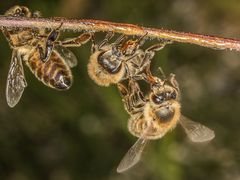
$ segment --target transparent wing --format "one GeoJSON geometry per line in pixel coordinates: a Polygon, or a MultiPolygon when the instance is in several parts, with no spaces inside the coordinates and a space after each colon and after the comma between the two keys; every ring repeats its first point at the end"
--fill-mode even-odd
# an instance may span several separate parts
{"type": "Polygon", "coordinates": [[[180,123],[184,129],[187,135],[190,139],[191,141],[196,142],[203,142],[212,140],[215,136],[215,135],[214,131],[203,125],[199,123],[195,122],[184,116],[182,116],[180,120],[180,123]]]}
{"type": "Polygon", "coordinates": [[[16,50],[13,50],[13,52],[10,67],[8,74],[7,80],[6,91],[6,96],[7,102],[10,107],[14,107],[19,101],[25,88],[27,85],[24,74],[24,72],[21,58],[18,54],[16,50]]]}
{"type": "Polygon", "coordinates": [[[63,58],[70,68],[72,68],[76,66],[77,64],[77,58],[72,51],[71,51],[67,48],[63,46],[57,45],[56,44],[55,48],[58,54],[63,58]]]}
{"type": "Polygon", "coordinates": [[[141,138],[139,138],[135,143],[128,151],[123,158],[117,168],[117,172],[120,173],[121,173],[127,170],[132,167],[139,162],[140,158],[141,160],[142,153],[148,141],[148,140],[141,138]]]}

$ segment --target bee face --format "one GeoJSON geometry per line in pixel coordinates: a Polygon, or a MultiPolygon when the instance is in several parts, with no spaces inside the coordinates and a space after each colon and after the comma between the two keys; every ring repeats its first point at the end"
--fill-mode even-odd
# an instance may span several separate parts
{"type": "Polygon", "coordinates": [[[17,6],[19,5],[15,6],[9,9],[5,14],[7,16],[22,17],[31,17],[32,15],[32,14],[28,8],[23,6],[17,6]]]}
{"type": "Polygon", "coordinates": [[[163,85],[149,94],[149,102],[145,104],[144,113],[144,117],[147,121],[151,121],[153,125],[152,131],[154,135],[152,135],[151,139],[155,139],[160,138],[171,129],[175,128],[175,127],[179,120],[181,115],[180,111],[181,107],[178,96],[178,92],[172,87],[168,85],[163,85]]]}
{"type": "MultiPolygon", "coordinates": [[[[129,89],[134,89],[129,93],[121,93],[128,98],[133,98],[123,101],[128,102],[127,106],[130,106],[131,111],[129,111],[131,116],[129,120],[128,127],[129,131],[135,136],[140,137],[144,134],[144,139],[158,139],[165,135],[168,131],[172,129],[176,126],[180,119],[181,113],[181,107],[179,99],[179,95],[178,84],[173,85],[172,83],[168,84],[164,81],[158,78],[154,77],[156,81],[152,81],[151,90],[149,94],[145,97],[144,103],[139,107],[137,103],[139,99],[144,99],[138,95],[141,91],[137,85],[138,88],[134,88],[137,83],[130,85],[133,83],[129,83],[129,89]]],[[[170,76],[173,78],[175,76],[170,76]]]]}

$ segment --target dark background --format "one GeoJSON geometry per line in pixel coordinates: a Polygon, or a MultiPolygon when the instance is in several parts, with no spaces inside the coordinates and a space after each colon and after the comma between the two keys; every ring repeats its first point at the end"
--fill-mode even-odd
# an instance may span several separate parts
{"type": "MultiPolygon", "coordinates": [[[[80,48],[72,48],[79,60],[78,67],[73,69],[74,79],[74,84],[70,90],[65,92],[59,92],[45,86],[34,77],[25,65],[25,72],[28,85],[20,102],[13,110],[6,105],[5,86],[11,55],[11,51],[4,37],[0,35],[0,90],[0,180],[77,180],[81,179],[88,180],[128,180],[132,179],[145,180],[202,180],[206,179],[217,180],[240,180],[240,133],[239,129],[240,105],[240,54],[236,52],[224,51],[218,51],[193,45],[176,43],[168,46],[156,55],[153,62],[153,69],[155,73],[158,66],[162,67],[166,74],[175,73],[182,92],[182,112],[194,120],[202,123],[215,130],[216,137],[211,143],[195,144],[189,141],[180,126],[160,140],[154,141],[146,149],[142,161],[134,168],[123,174],[116,174],[116,167],[125,153],[136,140],[127,130],[127,123],[128,115],[124,110],[117,89],[113,86],[106,88],[97,86],[88,76],[86,67],[90,53],[90,43],[80,48]]],[[[40,10],[44,17],[59,16],[74,18],[89,18],[119,22],[131,23],[150,27],[170,29],[174,30],[227,37],[239,38],[240,4],[238,0],[210,0],[206,1],[186,0],[158,1],[150,0],[146,1],[132,0],[92,1],[82,0],[27,1],[1,1],[0,12],[2,14],[13,5],[24,5],[33,10],[40,10]]],[[[75,36],[79,34],[63,33],[63,36],[75,36]]]]}

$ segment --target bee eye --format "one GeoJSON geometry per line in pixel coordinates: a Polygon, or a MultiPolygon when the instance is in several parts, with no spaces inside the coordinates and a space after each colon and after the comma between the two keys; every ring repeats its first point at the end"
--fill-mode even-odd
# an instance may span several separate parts
{"type": "Polygon", "coordinates": [[[17,8],[15,11],[14,16],[21,17],[27,16],[26,15],[27,12],[26,9],[22,8],[17,8]]]}
{"type": "Polygon", "coordinates": [[[17,14],[21,13],[21,9],[19,8],[18,7],[15,11],[16,15],[17,14]]]}
{"type": "Polygon", "coordinates": [[[177,97],[175,90],[172,94],[171,92],[171,99],[176,99],[176,95],[177,97]]]}
{"type": "Polygon", "coordinates": [[[142,59],[144,59],[145,55],[143,54],[141,54],[140,57],[142,59]]]}
{"type": "Polygon", "coordinates": [[[159,94],[161,95],[153,95],[152,97],[152,101],[156,104],[161,104],[165,99],[163,94],[159,94]]]}

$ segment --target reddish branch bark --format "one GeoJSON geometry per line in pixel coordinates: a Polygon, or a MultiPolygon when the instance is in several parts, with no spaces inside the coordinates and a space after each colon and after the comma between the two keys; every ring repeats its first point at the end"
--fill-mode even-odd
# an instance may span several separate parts
{"type": "Polygon", "coordinates": [[[211,36],[180,32],[173,31],[161,29],[141,27],[136,25],[130,24],[118,23],[105,21],[95,20],[87,20],[81,19],[81,20],[61,18],[60,17],[50,18],[24,18],[10,17],[0,16],[0,27],[15,27],[46,28],[57,28],[62,22],[61,30],[65,30],[82,31],[82,30],[95,32],[102,31],[111,31],[128,35],[142,35],[148,33],[147,36],[151,38],[163,38],[178,42],[185,43],[189,43],[211,48],[222,50],[226,49],[240,51],[240,40],[238,39],[223,38],[211,36]]]}

